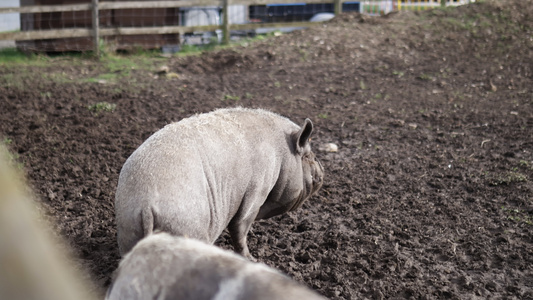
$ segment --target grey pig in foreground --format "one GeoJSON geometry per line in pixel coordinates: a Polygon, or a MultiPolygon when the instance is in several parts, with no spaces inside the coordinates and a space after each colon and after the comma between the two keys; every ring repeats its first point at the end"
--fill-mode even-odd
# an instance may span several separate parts
{"type": "Polygon", "coordinates": [[[273,269],[263,264],[251,262],[238,255],[226,250],[189,238],[172,236],[166,233],[155,233],[140,241],[122,260],[116,273],[115,278],[107,293],[106,300],[138,300],[151,299],[168,300],[172,299],[189,300],[230,300],[247,299],[262,300],[271,299],[282,300],[286,299],[325,300],[322,296],[273,269]]]}
{"type": "Polygon", "coordinates": [[[234,250],[247,258],[252,259],[247,246],[247,234],[254,220],[269,218],[296,209],[322,186],[324,173],[323,167],[312,152],[309,141],[313,128],[312,122],[307,118],[302,127],[275,113],[259,109],[232,108],[216,110],[210,113],[196,115],[168,125],[151,136],[127,159],[120,173],[116,194],[115,208],[119,249],[122,257],[141,239],[156,230],[197,239],[212,244],[227,227],[230,233],[234,250]]]}

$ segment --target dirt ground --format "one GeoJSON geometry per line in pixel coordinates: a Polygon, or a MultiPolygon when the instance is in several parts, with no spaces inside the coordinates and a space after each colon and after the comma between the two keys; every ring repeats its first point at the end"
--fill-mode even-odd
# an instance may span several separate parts
{"type": "MultiPolygon", "coordinates": [[[[106,65],[88,59],[76,64],[69,58],[55,57],[45,66],[1,66],[0,71],[0,136],[19,160],[44,211],[55,223],[54,231],[68,241],[81,268],[85,269],[102,294],[119,262],[113,206],[114,195],[120,169],[129,155],[149,136],[167,123],[198,113],[229,106],[259,107],[269,109],[300,123],[309,116],[316,126],[312,144],[327,172],[323,189],[298,211],[255,223],[249,236],[250,252],[260,261],[276,268],[332,299],[450,298],[455,299],[533,299],[533,5],[528,1],[508,1],[481,1],[462,7],[419,12],[402,12],[380,17],[346,14],[316,27],[202,55],[153,59],[153,69],[166,65],[175,76],[161,76],[143,69],[114,70],[128,75],[117,81],[84,82],[107,71],[106,65]],[[88,110],[88,105],[104,101],[117,105],[113,112],[88,110]],[[338,144],[338,152],[319,151],[326,142],[338,144]],[[14,84],[7,78],[24,73],[14,84]]],[[[227,233],[216,244],[231,249],[227,233]]]]}

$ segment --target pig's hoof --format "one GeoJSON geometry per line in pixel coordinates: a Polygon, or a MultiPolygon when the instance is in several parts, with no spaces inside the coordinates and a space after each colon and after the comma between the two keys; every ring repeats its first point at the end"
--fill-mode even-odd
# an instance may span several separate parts
{"type": "Polygon", "coordinates": [[[242,256],[248,260],[252,262],[257,262],[257,260],[248,252],[250,251],[244,251],[240,253],[241,255],[242,256]]]}
{"type": "Polygon", "coordinates": [[[257,259],[255,258],[250,254],[247,255],[243,257],[247,258],[246,259],[252,262],[257,262],[257,259]]]}

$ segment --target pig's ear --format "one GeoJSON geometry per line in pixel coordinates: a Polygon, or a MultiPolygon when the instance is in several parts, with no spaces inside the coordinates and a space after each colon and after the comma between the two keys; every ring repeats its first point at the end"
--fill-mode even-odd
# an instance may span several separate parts
{"type": "Polygon", "coordinates": [[[313,129],[313,125],[310,119],[306,118],[308,119],[305,119],[304,123],[300,130],[296,133],[296,149],[297,153],[303,153],[305,149],[309,142],[309,139],[312,133],[313,129]]]}

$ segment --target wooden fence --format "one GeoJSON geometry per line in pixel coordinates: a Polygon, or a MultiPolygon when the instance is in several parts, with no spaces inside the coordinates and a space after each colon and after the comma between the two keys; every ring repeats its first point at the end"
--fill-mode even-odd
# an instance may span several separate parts
{"type": "MultiPolygon", "coordinates": [[[[238,24],[230,24],[228,14],[230,5],[255,5],[286,4],[295,3],[296,0],[191,0],[169,1],[130,1],[118,2],[91,0],[91,3],[63,5],[41,5],[14,7],[0,7],[0,15],[7,13],[19,13],[24,14],[92,11],[92,28],[69,28],[19,31],[15,32],[0,32],[0,40],[8,40],[23,41],[70,38],[90,38],[95,51],[98,55],[99,47],[99,39],[108,36],[155,35],[172,34],[182,35],[186,33],[197,32],[208,32],[222,29],[223,42],[228,44],[230,37],[230,30],[254,30],[259,28],[308,27],[317,23],[303,22],[250,23],[238,24]],[[223,16],[221,24],[196,26],[182,26],[124,27],[119,26],[111,27],[100,27],[99,17],[102,11],[126,9],[149,9],[172,8],[188,9],[193,7],[221,7],[223,16]]],[[[341,13],[343,3],[349,0],[304,0],[308,4],[318,3],[322,4],[326,3],[333,4],[335,14],[341,13]]],[[[394,9],[399,9],[408,3],[415,2],[428,2],[428,0],[388,0],[394,5],[394,9]]],[[[431,0],[430,2],[440,1],[440,5],[465,0],[431,0]]],[[[363,6],[367,3],[379,3],[379,0],[363,0],[358,2],[363,6]]]]}
{"type": "MultiPolygon", "coordinates": [[[[93,37],[94,51],[99,52],[98,42],[101,38],[107,36],[130,35],[173,34],[182,34],[194,32],[222,30],[224,43],[229,42],[230,30],[250,30],[265,27],[304,27],[311,26],[309,22],[272,23],[266,24],[259,23],[239,24],[229,24],[228,19],[228,5],[264,5],[274,3],[294,3],[295,0],[189,0],[175,1],[115,2],[92,0],[93,3],[64,5],[47,5],[0,8],[0,14],[5,13],[44,13],[63,12],[92,11],[92,28],[71,28],[47,30],[37,30],[0,33],[0,40],[11,40],[20,41],[85,37],[93,37]],[[100,28],[98,20],[101,10],[132,9],[177,8],[199,7],[200,6],[215,6],[222,7],[223,17],[223,22],[219,25],[185,26],[127,27],[100,28]]],[[[306,3],[335,3],[335,12],[339,13],[343,0],[306,0],[306,3]]]]}

